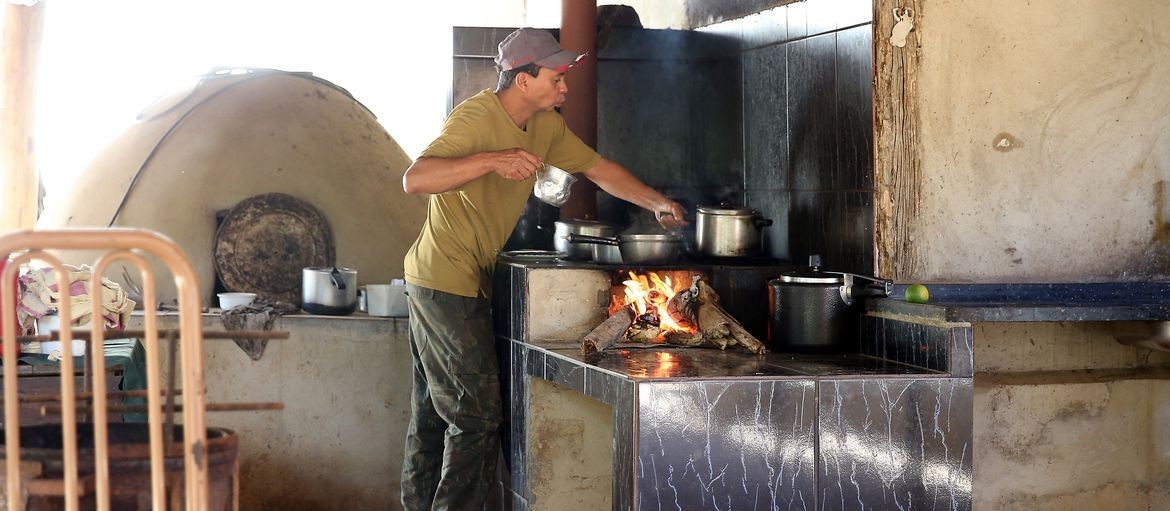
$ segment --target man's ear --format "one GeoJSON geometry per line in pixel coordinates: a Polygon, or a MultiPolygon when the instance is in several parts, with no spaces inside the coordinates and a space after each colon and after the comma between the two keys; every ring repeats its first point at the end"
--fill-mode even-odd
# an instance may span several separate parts
{"type": "Polygon", "coordinates": [[[522,91],[526,91],[529,85],[529,81],[532,77],[528,74],[524,72],[520,72],[516,74],[514,80],[514,84],[518,89],[522,91]]]}

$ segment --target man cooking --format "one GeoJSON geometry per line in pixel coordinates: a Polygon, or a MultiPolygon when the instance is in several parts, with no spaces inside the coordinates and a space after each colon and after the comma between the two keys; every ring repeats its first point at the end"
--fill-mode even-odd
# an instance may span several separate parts
{"type": "Polygon", "coordinates": [[[572,133],[556,109],[562,104],[568,91],[563,75],[585,55],[563,50],[549,32],[525,27],[512,33],[500,44],[496,62],[501,71],[496,91],[485,90],[463,102],[450,113],[439,136],[417,158],[402,177],[405,192],[430,194],[427,220],[404,262],[409,299],[410,338],[413,367],[412,418],[408,429],[402,478],[402,502],[405,509],[479,509],[495,479],[501,409],[497,362],[488,299],[495,258],[514,228],[532,190],[537,169],[547,163],[589,178],[606,192],[653,212],[663,227],[673,231],[686,225],[684,208],[634,177],[625,167],[601,157],[572,133]]]}

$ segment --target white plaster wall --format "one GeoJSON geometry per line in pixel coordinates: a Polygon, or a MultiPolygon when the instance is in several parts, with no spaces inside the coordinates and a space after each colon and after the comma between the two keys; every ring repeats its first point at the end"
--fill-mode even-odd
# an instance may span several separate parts
{"type": "Polygon", "coordinates": [[[596,270],[562,269],[536,269],[528,272],[528,287],[526,291],[528,338],[532,340],[577,342],[608,317],[607,310],[610,302],[611,280],[609,272],[596,270]]]}
{"type": "MultiPolygon", "coordinates": [[[[285,409],[277,411],[208,412],[207,425],[232,429],[239,435],[241,509],[351,510],[356,509],[401,509],[399,498],[401,465],[410,413],[411,371],[407,319],[372,318],[361,314],[348,317],[294,316],[279,319],[273,330],[290,332],[290,339],[269,341],[261,360],[253,361],[231,340],[204,341],[207,403],[258,402],[284,402],[285,409]]],[[[219,315],[204,315],[204,330],[224,330],[219,315]]],[[[177,315],[160,317],[160,328],[177,328],[177,315]]],[[[129,328],[141,328],[141,316],[135,316],[129,328]]],[[[166,380],[167,360],[164,349],[163,373],[166,380]]]]}
{"type": "Polygon", "coordinates": [[[1121,380],[1103,383],[984,386],[976,376],[974,412],[974,501],[975,509],[1022,511],[1085,509],[1162,509],[1170,499],[1170,458],[1167,448],[1170,443],[1170,419],[1166,411],[1170,394],[1170,382],[1163,380],[1121,380]]]}
{"type": "Polygon", "coordinates": [[[611,509],[613,476],[612,463],[613,428],[612,407],[580,393],[538,378],[528,377],[530,391],[528,451],[530,455],[527,469],[529,490],[531,495],[530,510],[581,511],[611,509]]]}
{"type": "Polygon", "coordinates": [[[921,92],[923,193],[922,208],[913,239],[923,260],[920,281],[1019,281],[1135,278],[1170,275],[1170,213],[1165,198],[1170,170],[1170,2],[1159,0],[1035,0],[1023,3],[1017,0],[924,0],[918,18],[923,56],[918,76],[921,92]],[[995,148],[1002,138],[1008,138],[1007,147],[995,148]]]}
{"type": "Polygon", "coordinates": [[[1115,338],[1150,336],[1153,330],[1147,324],[1139,322],[1046,322],[1042,323],[978,323],[973,325],[973,337],[976,351],[975,370],[980,373],[1012,373],[1042,371],[1077,371],[1089,369],[1134,369],[1146,367],[1170,366],[1170,353],[1138,349],[1118,343],[1115,338]]]}
{"type": "Polygon", "coordinates": [[[1115,339],[1152,332],[1147,324],[1135,322],[1109,323],[982,323],[973,325],[976,370],[973,420],[974,442],[974,509],[1005,510],[1128,509],[1156,509],[1170,497],[1170,380],[1160,379],[1170,364],[1170,353],[1137,349],[1117,343],[1115,339]]]}

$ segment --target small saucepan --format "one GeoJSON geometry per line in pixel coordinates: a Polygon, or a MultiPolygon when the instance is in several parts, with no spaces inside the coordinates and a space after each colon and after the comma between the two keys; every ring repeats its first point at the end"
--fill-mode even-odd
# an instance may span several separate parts
{"type": "Polygon", "coordinates": [[[681,234],[631,234],[608,237],[568,234],[569,243],[588,243],[617,246],[624,264],[652,264],[673,262],[678,258],[682,250],[684,238],[681,234]]]}

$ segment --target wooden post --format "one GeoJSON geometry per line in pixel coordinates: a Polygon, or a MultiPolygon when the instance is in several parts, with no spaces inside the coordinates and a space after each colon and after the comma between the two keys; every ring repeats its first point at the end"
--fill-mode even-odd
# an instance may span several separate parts
{"type": "Polygon", "coordinates": [[[35,88],[44,10],[44,2],[28,6],[5,2],[0,47],[0,64],[3,68],[4,76],[0,83],[3,93],[0,103],[0,233],[33,228],[37,215],[38,181],[32,143],[35,124],[35,88]]]}
{"type": "MultiPolygon", "coordinates": [[[[588,52],[587,56],[578,63],[564,77],[569,90],[566,100],[560,109],[569,129],[590,147],[597,149],[597,51],[596,46],[597,24],[597,0],[562,0],[562,14],[560,42],[564,49],[581,53],[588,52]]],[[[580,179],[572,185],[570,198],[559,210],[560,219],[597,219],[596,194],[598,187],[589,179],[580,179]]]]}
{"type": "Polygon", "coordinates": [[[875,86],[874,90],[875,158],[875,274],[894,280],[912,279],[920,269],[921,259],[913,236],[914,220],[918,217],[922,202],[922,181],[918,84],[917,74],[921,57],[919,33],[927,20],[922,5],[928,0],[875,0],[874,30],[875,86]],[[895,8],[903,18],[908,8],[913,20],[913,30],[908,34],[902,47],[895,46],[889,41],[896,25],[895,8]]]}

